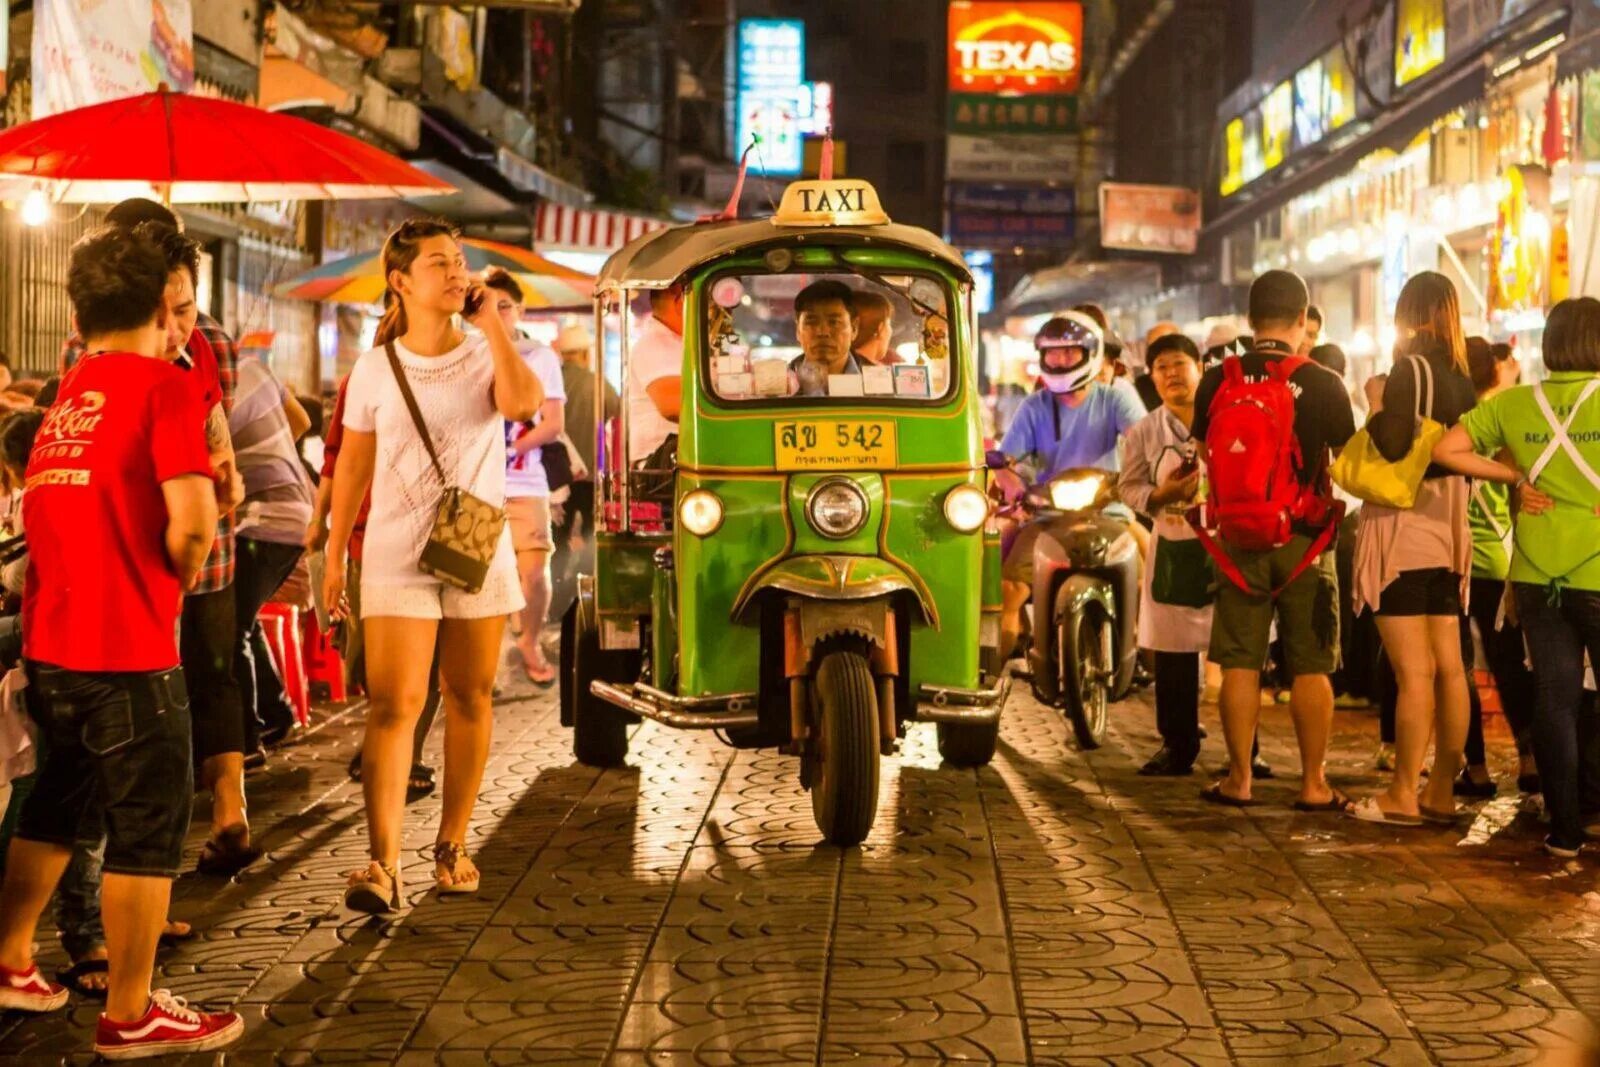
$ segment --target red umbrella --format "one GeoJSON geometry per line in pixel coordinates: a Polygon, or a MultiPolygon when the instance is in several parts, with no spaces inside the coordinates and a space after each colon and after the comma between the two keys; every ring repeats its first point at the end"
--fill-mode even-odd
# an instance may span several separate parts
{"type": "Polygon", "coordinates": [[[296,117],[224,100],[168,92],[164,90],[68,111],[0,131],[0,189],[11,195],[37,189],[55,202],[110,203],[132,196],[150,196],[173,203],[412,197],[452,193],[451,185],[365,142],[296,117]]]}

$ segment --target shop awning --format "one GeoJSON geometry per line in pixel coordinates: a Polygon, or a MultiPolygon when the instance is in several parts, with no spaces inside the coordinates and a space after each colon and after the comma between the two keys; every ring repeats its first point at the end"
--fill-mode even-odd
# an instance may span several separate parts
{"type": "Polygon", "coordinates": [[[643,234],[668,227],[668,222],[648,216],[590,208],[578,208],[556,203],[545,202],[538,205],[534,246],[538,250],[595,253],[610,253],[643,234]]]}
{"type": "Polygon", "coordinates": [[[1033,272],[1022,279],[1005,300],[1002,309],[1006,315],[1030,315],[1062,310],[1081,303],[1127,303],[1161,287],[1162,266],[1155,262],[1132,260],[1101,260],[1070,263],[1033,272]]]}

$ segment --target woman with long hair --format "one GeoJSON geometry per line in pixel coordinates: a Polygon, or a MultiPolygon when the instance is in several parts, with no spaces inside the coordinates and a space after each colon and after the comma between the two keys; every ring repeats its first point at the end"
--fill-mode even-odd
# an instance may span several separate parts
{"type": "MultiPolygon", "coordinates": [[[[1462,651],[1461,618],[1468,595],[1472,547],[1466,516],[1469,491],[1467,480],[1438,465],[1429,465],[1412,508],[1400,509],[1368,502],[1361,508],[1353,566],[1353,610],[1374,612],[1383,647],[1397,679],[1395,766],[1389,789],[1356,803],[1350,813],[1363,820],[1406,826],[1453,822],[1455,809],[1452,787],[1468,729],[1468,686],[1462,651]],[[1436,738],[1435,764],[1425,792],[1419,797],[1420,780],[1430,738],[1436,738]]],[[[1401,459],[1415,446],[1422,416],[1450,427],[1475,405],[1476,397],[1469,375],[1458,297],[1453,283],[1434,271],[1413,276],[1402,289],[1396,308],[1397,344],[1392,372],[1367,381],[1366,391],[1372,411],[1367,428],[1379,452],[1390,462],[1401,459]]]]}
{"type": "Polygon", "coordinates": [[[445,717],[443,808],[434,851],[436,885],[442,893],[475,893],[480,874],[466,853],[465,838],[488,754],[492,723],[492,692],[506,616],[524,606],[508,529],[503,531],[486,580],[475,594],[447,585],[418,567],[444,493],[456,488],[498,507],[505,502],[504,420],[530,420],[544,399],[540,383],[522,359],[492,302],[469,276],[457,232],[447,221],[407,220],[387,237],[381,258],[389,293],[374,348],[360,356],[350,375],[344,419],[345,439],[337,460],[325,579],[325,602],[339,611],[345,603],[345,556],[357,512],[370,486],[372,498],[365,538],[360,595],[369,695],[362,775],[372,862],[351,875],[344,902],[354,910],[376,913],[397,910],[402,900],[399,858],[414,727],[427,699],[429,670],[437,642],[445,717]],[[400,375],[405,378],[444,475],[441,479],[407,402],[400,375]],[[456,317],[463,314],[479,332],[467,334],[457,327],[456,317]]]}
{"type": "Polygon", "coordinates": [[[1532,663],[1535,691],[1532,736],[1550,829],[1543,848],[1562,860],[1577,857],[1586,840],[1600,839],[1600,715],[1584,693],[1585,660],[1600,663],[1600,405],[1600,301],[1587,297],[1561,301],[1550,312],[1543,339],[1543,357],[1550,376],[1539,384],[1512,386],[1487,400],[1447,434],[1434,451],[1435,461],[1465,475],[1515,488],[1518,502],[1509,572],[1517,614],[1532,663]]]}

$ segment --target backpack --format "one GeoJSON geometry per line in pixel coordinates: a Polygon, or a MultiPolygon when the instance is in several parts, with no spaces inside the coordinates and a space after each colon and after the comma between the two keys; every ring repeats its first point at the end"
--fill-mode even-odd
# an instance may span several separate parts
{"type": "MultiPolygon", "coordinates": [[[[1326,527],[1285,583],[1291,582],[1329,545],[1343,509],[1315,487],[1326,477],[1320,472],[1310,488],[1301,483],[1304,461],[1294,427],[1294,396],[1289,385],[1290,376],[1311,361],[1302,356],[1287,356],[1267,361],[1268,377],[1262,382],[1247,381],[1240,356],[1227,356],[1222,363],[1223,381],[1210,404],[1206,443],[1209,490],[1204,516],[1226,546],[1249,551],[1271,551],[1289,542],[1297,522],[1326,522],[1326,527]]],[[[1198,506],[1190,511],[1189,521],[1223,573],[1245,592],[1260,595],[1263,591],[1252,589],[1232,561],[1215,542],[1198,506]]]]}

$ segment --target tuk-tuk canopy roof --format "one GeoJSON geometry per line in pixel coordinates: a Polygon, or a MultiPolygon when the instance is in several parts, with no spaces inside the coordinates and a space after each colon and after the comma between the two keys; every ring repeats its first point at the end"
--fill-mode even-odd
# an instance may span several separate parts
{"type": "Polygon", "coordinates": [[[921,228],[894,223],[850,226],[800,226],[775,224],[772,219],[718,221],[673,227],[641,236],[614,253],[597,274],[595,294],[624,290],[663,290],[690,271],[736,253],[783,245],[811,245],[898,249],[927,255],[953,270],[961,280],[971,282],[970,272],[959,252],[935,235],[921,228]]]}

